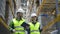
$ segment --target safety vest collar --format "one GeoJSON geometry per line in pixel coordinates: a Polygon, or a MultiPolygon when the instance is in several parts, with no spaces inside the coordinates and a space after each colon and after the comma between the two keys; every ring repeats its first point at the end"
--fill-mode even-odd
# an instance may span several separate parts
{"type": "Polygon", "coordinates": [[[37,21],[35,25],[30,22],[29,24],[30,26],[30,30],[38,30],[40,26],[40,23],[38,22],[37,21]]]}
{"type": "Polygon", "coordinates": [[[24,29],[25,28],[20,25],[26,20],[23,19],[19,21],[15,19],[17,18],[14,18],[13,20],[14,26],[16,31],[21,31],[19,30],[23,31],[24,29]]]}

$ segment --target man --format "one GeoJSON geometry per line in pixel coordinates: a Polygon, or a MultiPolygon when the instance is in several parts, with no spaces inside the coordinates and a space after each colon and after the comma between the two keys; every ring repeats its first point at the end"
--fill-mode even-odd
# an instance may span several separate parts
{"type": "Polygon", "coordinates": [[[11,23],[10,24],[11,29],[10,27],[11,32],[13,32],[15,34],[25,34],[25,29],[27,24],[26,24],[24,19],[23,18],[23,13],[24,13],[23,9],[20,8],[16,13],[17,15],[15,19],[14,17],[11,23]]]}
{"type": "Polygon", "coordinates": [[[37,15],[34,13],[32,13],[31,16],[31,22],[27,24],[29,24],[28,34],[40,34],[42,30],[40,30],[40,23],[38,21],[37,15]]]}

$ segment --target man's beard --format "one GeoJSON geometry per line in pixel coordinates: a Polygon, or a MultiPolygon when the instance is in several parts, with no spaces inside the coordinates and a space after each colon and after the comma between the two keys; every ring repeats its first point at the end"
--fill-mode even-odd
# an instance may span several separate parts
{"type": "Polygon", "coordinates": [[[35,23],[37,21],[35,20],[31,21],[35,23]]]}
{"type": "Polygon", "coordinates": [[[21,16],[16,18],[19,20],[23,19],[22,18],[21,16]]]}

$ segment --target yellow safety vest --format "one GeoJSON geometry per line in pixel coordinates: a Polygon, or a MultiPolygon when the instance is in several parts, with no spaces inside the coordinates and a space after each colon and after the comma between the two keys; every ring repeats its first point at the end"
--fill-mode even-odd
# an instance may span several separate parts
{"type": "Polygon", "coordinates": [[[30,34],[40,34],[39,29],[40,23],[38,21],[35,25],[31,23],[29,23],[30,27],[30,34]]]}
{"type": "Polygon", "coordinates": [[[16,32],[13,34],[25,34],[24,26],[23,28],[21,25],[25,20],[23,19],[19,21],[14,18],[13,21],[16,32]]]}

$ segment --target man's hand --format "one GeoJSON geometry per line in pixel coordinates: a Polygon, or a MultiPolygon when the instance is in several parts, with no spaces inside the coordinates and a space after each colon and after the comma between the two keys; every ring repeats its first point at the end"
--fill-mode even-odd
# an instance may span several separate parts
{"type": "Polygon", "coordinates": [[[13,33],[14,32],[17,30],[13,29],[13,33]]]}

